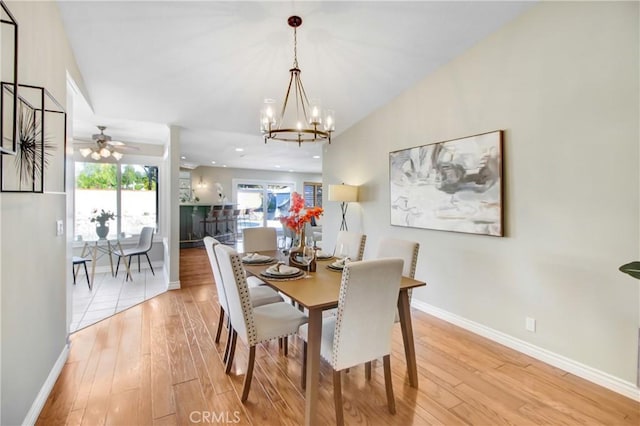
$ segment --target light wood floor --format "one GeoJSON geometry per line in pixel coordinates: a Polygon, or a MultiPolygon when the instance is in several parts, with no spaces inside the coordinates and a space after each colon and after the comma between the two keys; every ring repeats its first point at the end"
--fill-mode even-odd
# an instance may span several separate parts
{"type": "MultiPolygon", "coordinates": [[[[221,353],[224,349],[224,339],[217,345],[212,341],[219,312],[211,276],[205,282],[197,272],[194,279],[201,284],[166,293],[72,335],[69,358],[38,420],[39,425],[71,424],[96,425],[172,425],[230,423],[258,425],[297,425],[303,423],[304,401],[300,387],[301,345],[297,338],[290,338],[289,357],[278,354],[277,342],[258,347],[252,387],[248,402],[243,405],[239,399],[248,350],[238,342],[232,375],[224,375],[221,353]]],[[[511,424],[516,425],[575,425],[579,424],[640,425],[640,404],[574,376],[418,311],[414,310],[413,316],[420,385],[417,390],[408,386],[400,329],[395,330],[392,357],[393,383],[398,413],[394,416],[387,413],[381,362],[375,363],[372,382],[365,382],[363,367],[353,368],[343,379],[345,420],[347,424],[394,425],[464,424],[483,425],[511,424]]],[[[323,425],[334,423],[331,374],[330,366],[322,363],[319,417],[323,425]]],[[[184,249],[180,261],[189,260],[191,268],[207,271],[209,267],[204,249],[184,249]]]]}

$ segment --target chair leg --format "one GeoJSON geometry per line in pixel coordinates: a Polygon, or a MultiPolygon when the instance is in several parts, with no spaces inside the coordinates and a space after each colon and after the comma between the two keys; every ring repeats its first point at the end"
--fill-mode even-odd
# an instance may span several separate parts
{"type": "Polygon", "coordinates": [[[245,376],[242,396],[240,401],[244,403],[247,400],[250,389],[252,378],[254,364],[255,358],[255,346],[251,346],[249,350],[249,357],[247,366],[247,370],[245,376]]]}
{"type": "Polygon", "coordinates": [[[384,373],[386,394],[387,396],[388,409],[391,414],[395,414],[396,412],[395,401],[393,392],[391,371],[390,362],[390,355],[385,355],[383,358],[384,373]]]}
{"type": "Polygon", "coordinates": [[[284,357],[287,357],[288,355],[288,336],[285,336],[283,339],[283,351],[284,357]]]}
{"type": "Polygon", "coordinates": [[[155,275],[153,268],[148,255],[146,252],[145,255],[148,261],[150,268],[152,272],[152,275],[155,275]]]}
{"type": "Polygon", "coordinates": [[[228,319],[227,322],[227,336],[223,358],[223,361],[226,367],[227,360],[228,361],[231,343],[231,338],[233,331],[233,330],[229,321],[228,319]]]}
{"type": "MultiPolygon", "coordinates": [[[[73,284],[76,285],[76,280],[77,270],[76,265],[74,265],[72,266],[73,280],[73,284]]],[[[78,267],[79,269],[79,266],[78,267]]]]}
{"type": "Polygon", "coordinates": [[[233,362],[234,355],[237,337],[237,333],[233,328],[230,337],[229,336],[230,341],[230,345],[228,357],[226,366],[225,371],[226,375],[230,373],[233,362]]]}
{"type": "Polygon", "coordinates": [[[140,254],[137,255],[138,265],[139,273],[141,272],[140,259],[140,254]]]}
{"type": "Polygon", "coordinates": [[[342,401],[341,382],[341,372],[334,370],[333,373],[334,398],[336,421],[337,426],[344,426],[343,407],[342,401]]]}
{"type": "MultiPolygon", "coordinates": [[[[132,256],[131,254],[128,258],[127,269],[128,269],[128,273],[126,277],[126,280],[127,282],[130,277],[132,279],[131,273],[130,272],[132,260],[132,256]]],[[[126,258],[124,261],[125,262],[127,262],[126,258]]]]}
{"type": "Polygon", "coordinates": [[[215,339],[215,343],[219,343],[221,333],[223,325],[225,312],[224,311],[222,307],[220,307],[219,321],[217,327],[215,339]]]}
{"type": "Polygon", "coordinates": [[[92,289],[92,285],[90,280],[87,268],[86,262],[83,262],[84,270],[85,270],[85,274],[87,279],[87,283],[90,290],[92,289]]]}
{"type": "Polygon", "coordinates": [[[365,363],[365,379],[368,381],[372,380],[371,379],[371,371],[372,365],[371,361],[369,361],[365,363]]]}
{"type": "Polygon", "coordinates": [[[303,360],[302,364],[301,383],[301,388],[302,390],[306,390],[306,375],[307,371],[306,367],[307,361],[307,342],[303,342],[303,360]]]}
{"type": "Polygon", "coordinates": [[[121,256],[118,256],[118,260],[116,269],[115,276],[117,277],[118,272],[119,268],[120,260],[121,260],[121,256]]]}

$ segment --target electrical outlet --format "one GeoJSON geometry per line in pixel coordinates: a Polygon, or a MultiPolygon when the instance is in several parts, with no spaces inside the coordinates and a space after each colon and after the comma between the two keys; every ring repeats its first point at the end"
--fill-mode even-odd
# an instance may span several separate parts
{"type": "Polygon", "coordinates": [[[56,236],[62,236],[64,232],[63,221],[64,220],[57,220],[56,223],[56,236]]]}
{"type": "Polygon", "coordinates": [[[535,319],[530,317],[526,317],[526,320],[525,327],[527,331],[534,332],[536,331],[536,321],[535,319]]]}

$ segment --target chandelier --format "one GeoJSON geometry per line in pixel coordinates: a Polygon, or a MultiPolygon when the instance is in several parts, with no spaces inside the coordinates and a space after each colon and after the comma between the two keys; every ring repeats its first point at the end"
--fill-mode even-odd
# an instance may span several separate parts
{"type": "Polygon", "coordinates": [[[335,119],[333,110],[322,110],[320,102],[315,100],[310,103],[300,77],[301,70],[298,65],[297,54],[297,28],[301,26],[303,20],[298,16],[290,16],[287,23],[294,29],[294,57],[293,66],[290,70],[290,79],[280,114],[278,116],[275,109],[275,101],[271,99],[265,99],[261,114],[261,130],[266,144],[269,139],[290,142],[297,142],[300,147],[303,142],[331,141],[331,134],[335,129],[335,119]],[[289,98],[293,91],[292,102],[294,104],[294,113],[286,114],[289,98]]]}

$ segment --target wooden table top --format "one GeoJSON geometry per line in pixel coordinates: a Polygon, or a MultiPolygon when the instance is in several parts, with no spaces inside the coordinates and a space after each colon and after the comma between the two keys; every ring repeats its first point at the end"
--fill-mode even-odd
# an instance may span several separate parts
{"type": "MultiPolygon", "coordinates": [[[[337,307],[342,274],[326,267],[336,259],[331,258],[326,260],[317,260],[316,272],[312,272],[310,278],[303,278],[292,280],[284,280],[270,279],[259,274],[272,265],[253,265],[244,263],[245,270],[251,274],[257,276],[275,289],[286,295],[308,309],[328,309],[337,307]]],[[[425,282],[402,276],[400,290],[409,289],[426,285],[425,282]]],[[[259,253],[286,261],[286,257],[277,251],[264,251],[259,253]]]]}

